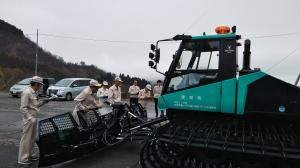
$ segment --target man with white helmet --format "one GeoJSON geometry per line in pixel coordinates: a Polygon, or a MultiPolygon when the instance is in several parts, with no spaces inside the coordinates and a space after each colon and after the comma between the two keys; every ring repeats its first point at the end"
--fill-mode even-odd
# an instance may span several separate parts
{"type": "Polygon", "coordinates": [[[74,118],[78,125],[81,125],[79,121],[78,112],[82,111],[81,115],[83,118],[87,123],[88,125],[92,124],[90,122],[89,115],[86,113],[90,111],[90,108],[94,107],[99,108],[101,107],[100,103],[97,101],[96,97],[95,93],[96,94],[98,90],[101,85],[96,80],[92,79],[89,84],[89,87],[86,88],[74,99],[75,103],[75,107],[72,114],[74,118]]]}
{"type": "Polygon", "coordinates": [[[111,104],[118,103],[116,102],[121,102],[121,85],[123,81],[122,81],[120,77],[116,77],[114,81],[114,85],[109,88],[108,93],[108,102],[111,104]]]}
{"type": "Polygon", "coordinates": [[[37,129],[37,114],[40,110],[39,108],[43,105],[47,103],[50,99],[42,101],[41,102],[38,98],[38,91],[43,85],[43,80],[41,77],[35,76],[31,78],[30,86],[22,92],[21,99],[20,111],[23,113],[23,129],[19,147],[18,163],[22,165],[30,165],[32,160],[33,161],[38,160],[38,159],[33,153],[33,149],[35,141],[37,129]]]}
{"type": "Polygon", "coordinates": [[[149,101],[152,97],[151,96],[151,85],[149,84],[147,84],[145,88],[141,90],[140,91],[138,96],[139,100],[139,102],[143,107],[147,112],[147,105],[149,101]]]}

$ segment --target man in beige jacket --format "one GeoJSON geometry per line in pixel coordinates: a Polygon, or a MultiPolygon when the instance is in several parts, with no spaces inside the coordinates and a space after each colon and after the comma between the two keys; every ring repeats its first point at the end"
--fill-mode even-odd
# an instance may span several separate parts
{"type": "Polygon", "coordinates": [[[78,125],[81,125],[79,120],[78,113],[80,111],[84,112],[82,113],[81,113],[83,118],[87,123],[89,125],[91,124],[90,121],[89,117],[87,113],[88,112],[89,112],[92,107],[100,108],[101,106],[99,102],[96,98],[96,94],[98,90],[101,85],[96,80],[92,79],[90,82],[90,85],[86,88],[74,99],[75,103],[75,107],[72,114],[74,118],[78,125]]]}
{"type": "MultiPolygon", "coordinates": [[[[162,84],[161,80],[159,80],[157,81],[157,85],[155,85],[153,89],[153,93],[154,97],[153,95],[155,105],[155,109],[156,117],[158,117],[158,98],[161,94],[162,90],[162,84]]],[[[161,116],[163,116],[163,110],[161,113],[161,116]]]]}
{"type": "Polygon", "coordinates": [[[138,96],[140,89],[140,87],[138,85],[138,81],[136,80],[134,80],[133,85],[129,87],[129,91],[128,91],[130,98],[130,104],[137,104],[138,102],[138,96]]]}
{"type": "Polygon", "coordinates": [[[145,88],[141,90],[140,91],[138,96],[139,100],[139,102],[143,107],[147,112],[147,107],[148,103],[151,99],[152,98],[151,93],[151,85],[149,84],[147,84],[145,88]]]}
{"type": "Polygon", "coordinates": [[[22,165],[27,165],[31,164],[31,161],[39,160],[38,159],[33,153],[33,149],[36,137],[37,127],[37,114],[39,111],[39,107],[40,107],[46,103],[49,102],[49,99],[44,101],[39,101],[38,98],[38,90],[42,87],[43,83],[43,79],[41,77],[35,76],[31,79],[30,86],[22,92],[21,99],[21,103],[20,110],[23,114],[23,129],[19,147],[18,163],[22,165]]]}
{"type": "Polygon", "coordinates": [[[120,77],[116,77],[114,81],[114,85],[109,88],[108,93],[108,101],[111,105],[115,103],[121,102],[121,85],[123,81],[122,81],[120,77]]]}

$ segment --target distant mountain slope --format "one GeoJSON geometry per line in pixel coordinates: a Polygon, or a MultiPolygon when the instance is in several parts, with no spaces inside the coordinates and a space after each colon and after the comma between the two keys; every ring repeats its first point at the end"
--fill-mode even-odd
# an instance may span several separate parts
{"type": "MultiPolygon", "coordinates": [[[[34,73],[35,55],[36,46],[35,43],[26,38],[21,30],[10,24],[0,19],[0,90],[6,89],[16,82],[24,78],[33,76],[34,73]]],[[[96,79],[100,81],[106,80],[112,83],[115,74],[107,72],[93,65],[87,65],[83,62],[79,63],[68,63],[64,61],[61,57],[56,56],[45,50],[39,47],[38,56],[38,75],[44,77],[53,77],[56,79],[61,79],[67,77],[87,77],[96,79]]],[[[132,78],[121,73],[121,78],[125,81],[124,85],[129,85],[132,78]]],[[[141,85],[145,85],[147,81],[143,79],[137,79],[140,81],[141,85]]]]}

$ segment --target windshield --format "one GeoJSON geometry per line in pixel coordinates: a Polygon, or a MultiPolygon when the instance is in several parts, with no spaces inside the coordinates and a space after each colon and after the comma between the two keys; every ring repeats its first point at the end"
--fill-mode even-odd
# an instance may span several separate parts
{"type": "Polygon", "coordinates": [[[18,83],[18,85],[30,85],[31,79],[32,78],[27,78],[23,80],[18,83]]]}
{"type": "Polygon", "coordinates": [[[219,66],[219,50],[220,42],[216,40],[212,40],[208,41],[199,41],[187,42],[183,43],[183,47],[181,55],[177,61],[173,79],[172,77],[168,86],[168,91],[172,91],[182,89],[188,87],[194,86],[202,83],[206,83],[213,80],[217,78],[219,66]]]}
{"type": "Polygon", "coordinates": [[[73,80],[63,79],[59,81],[53,86],[63,87],[67,87],[72,81],[73,80]]]}
{"type": "Polygon", "coordinates": [[[219,45],[219,41],[206,41],[204,42],[187,42],[183,44],[183,50],[179,60],[176,67],[176,70],[203,70],[214,69],[218,69],[218,63],[219,45]]]}

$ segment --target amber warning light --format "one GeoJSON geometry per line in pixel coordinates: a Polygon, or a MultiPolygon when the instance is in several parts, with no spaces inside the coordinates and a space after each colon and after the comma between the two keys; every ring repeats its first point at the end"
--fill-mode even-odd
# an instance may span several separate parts
{"type": "Polygon", "coordinates": [[[218,34],[226,34],[230,33],[230,27],[226,26],[218,26],[217,28],[216,26],[215,32],[218,34]]]}

